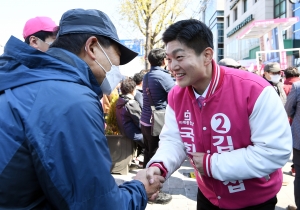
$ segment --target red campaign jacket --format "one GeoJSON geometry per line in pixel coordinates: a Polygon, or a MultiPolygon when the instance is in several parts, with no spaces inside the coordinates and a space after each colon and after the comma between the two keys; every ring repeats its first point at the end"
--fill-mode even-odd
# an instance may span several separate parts
{"type": "Polygon", "coordinates": [[[298,77],[293,77],[291,78],[287,78],[284,82],[284,87],[283,87],[286,94],[288,97],[289,92],[290,93],[292,86],[293,83],[299,81],[300,81],[300,78],[298,77]]]}
{"type": "Polygon", "coordinates": [[[176,85],[170,92],[168,98],[169,104],[166,110],[165,125],[160,136],[160,146],[148,165],[160,162],[167,172],[167,178],[177,169],[185,157],[180,142],[184,144],[187,152],[199,152],[206,153],[203,160],[204,171],[205,175],[202,176],[195,170],[198,185],[201,191],[211,203],[225,209],[238,209],[263,203],[275,196],[282,186],[282,173],[280,168],[286,163],[290,155],[292,144],[290,130],[286,114],[280,99],[272,87],[262,78],[252,73],[218,66],[213,60],[213,70],[212,79],[201,110],[198,105],[192,87],[182,88],[176,85]]]}

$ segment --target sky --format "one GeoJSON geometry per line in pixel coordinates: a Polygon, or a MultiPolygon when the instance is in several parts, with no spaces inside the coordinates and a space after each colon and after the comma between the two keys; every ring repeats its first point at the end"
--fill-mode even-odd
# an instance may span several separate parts
{"type": "Polygon", "coordinates": [[[3,46],[12,34],[23,41],[22,32],[23,28],[27,20],[34,17],[39,16],[47,16],[51,18],[58,24],[61,17],[63,13],[70,9],[78,8],[89,9],[96,9],[101,10],[107,14],[115,25],[118,31],[122,29],[122,34],[119,33],[120,39],[122,39],[122,37],[127,38],[133,35],[131,30],[127,29],[120,24],[119,23],[120,17],[117,13],[117,8],[119,5],[120,0],[53,0],[0,0],[0,24],[1,28],[0,37],[0,44],[3,46]]]}
{"type": "MultiPolygon", "coordinates": [[[[51,18],[58,24],[63,13],[70,9],[78,8],[89,9],[97,9],[103,11],[110,17],[116,28],[118,33],[119,39],[144,39],[141,33],[127,24],[127,23],[121,20],[121,16],[118,14],[118,10],[121,0],[0,0],[0,53],[2,55],[3,47],[11,35],[16,37],[23,41],[22,33],[24,25],[28,19],[38,16],[47,16],[51,18]]],[[[198,0],[190,0],[192,1],[185,15],[181,16],[181,20],[186,18],[193,12],[194,8],[198,6],[198,0]]],[[[135,62],[132,62],[132,66],[138,65],[142,68],[140,59],[135,59],[135,62]]],[[[128,72],[126,75],[130,76],[128,72]]]]}

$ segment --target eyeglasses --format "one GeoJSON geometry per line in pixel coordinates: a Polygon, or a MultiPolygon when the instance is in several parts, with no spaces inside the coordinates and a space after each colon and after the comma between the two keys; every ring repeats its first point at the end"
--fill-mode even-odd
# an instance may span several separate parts
{"type": "Polygon", "coordinates": [[[280,75],[281,73],[281,71],[277,72],[269,72],[270,74],[275,75],[280,75]]]}

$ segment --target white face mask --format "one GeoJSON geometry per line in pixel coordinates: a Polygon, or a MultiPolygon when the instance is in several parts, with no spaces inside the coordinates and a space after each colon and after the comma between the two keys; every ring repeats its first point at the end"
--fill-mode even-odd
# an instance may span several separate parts
{"type": "Polygon", "coordinates": [[[280,75],[270,75],[271,78],[270,81],[276,84],[278,83],[281,77],[280,75]]]}
{"type": "Polygon", "coordinates": [[[106,73],[106,75],[100,86],[101,89],[104,95],[110,95],[112,92],[116,87],[121,80],[122,79],[122,75],[120,72],[119,67],[112,64],[109,58],[105,52],[100,44],[98,43],[100,47],[104,53],[111,65],[111,67],[110,71],[106,71],[100,63],[96,60],[95,61],[106,73]]]}

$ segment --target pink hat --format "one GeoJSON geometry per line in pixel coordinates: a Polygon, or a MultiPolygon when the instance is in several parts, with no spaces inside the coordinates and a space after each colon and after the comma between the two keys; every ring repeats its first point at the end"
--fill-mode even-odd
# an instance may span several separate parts
{"type": "Polygon", "coordinates": [[[25,40],[28,36],[29,36],[37,32],[41,31],[54,32],[57,26],[55,23],[51,18],[47,17],[34,17],[36,18],[29,19],[26,23],[23,30],[23,36],[25,40]]]}

